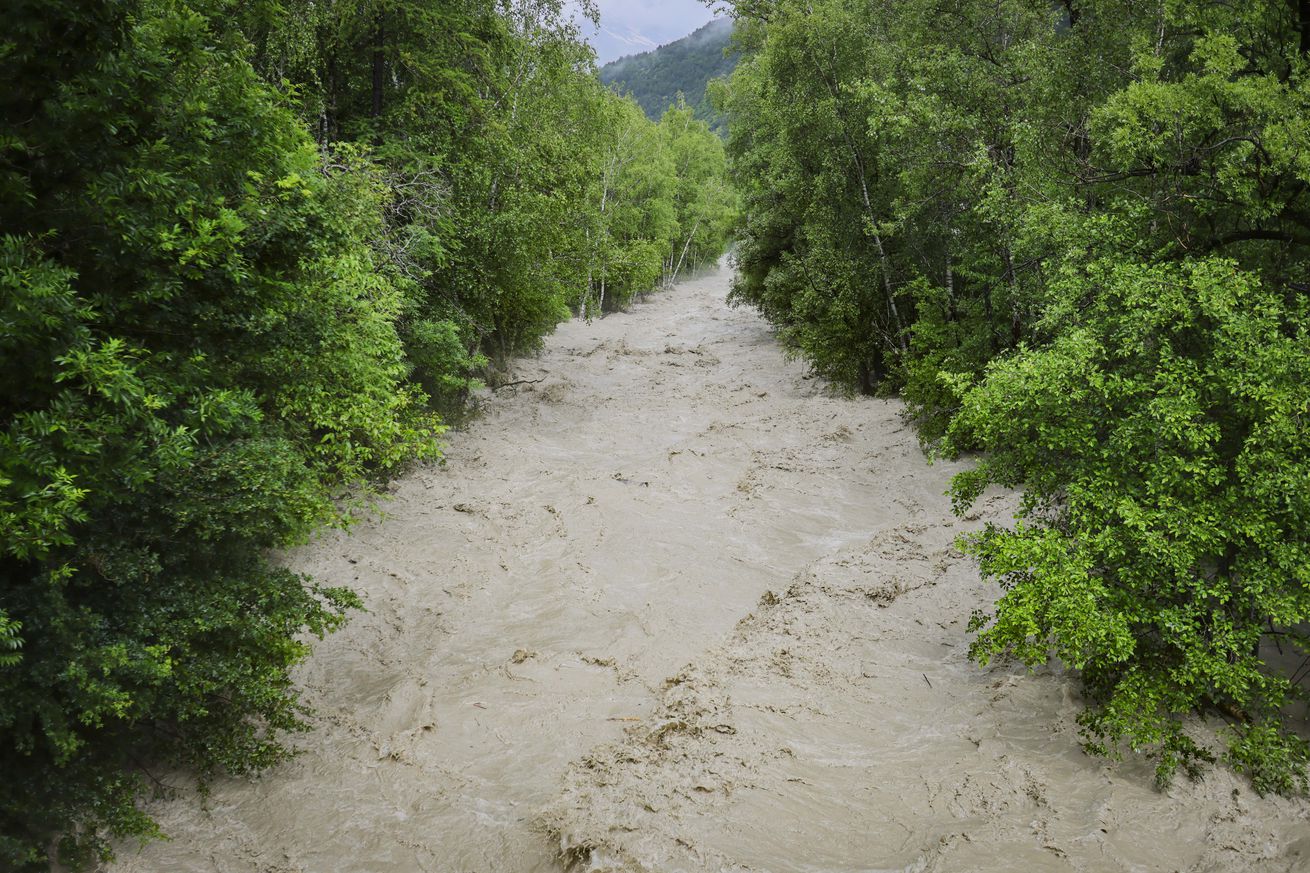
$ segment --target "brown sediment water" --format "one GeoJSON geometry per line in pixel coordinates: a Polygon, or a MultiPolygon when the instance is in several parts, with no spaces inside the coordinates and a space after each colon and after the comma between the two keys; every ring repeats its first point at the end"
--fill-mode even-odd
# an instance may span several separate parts
{"type": "Polygon", "coordinates": [[[298,758],[253,780],[221,779],[203,802],[188,790],[150,807],[171,841],[121,849],[113,873],[216,871],[220,873],[528,873],[559,870],[714,871],[1310,870],[1310,814],[1303,803],[1258,797],[1225,769],[1158,793],[1144,761],[1109,765],[1077,749],[1077,687],[1058,673],[969,665],[967,618],[996,595],[951,544],[956,534],[1008,514],[1013,498],[992,492],[968,519],[954,520],[943,492],[958,464],[926,464],[894,401],[835,397],[783,355],[757,315],[725,306],[729,273],[720,270],[661,293],[625,314],[562,326],[465,431],[450,435],[446,466],[421,469],[396,484],[379,519],[322,539],[292,556],[296,568],[360,591],[370,609],[321,644],[298,675],[317,714],[298,758]]]}

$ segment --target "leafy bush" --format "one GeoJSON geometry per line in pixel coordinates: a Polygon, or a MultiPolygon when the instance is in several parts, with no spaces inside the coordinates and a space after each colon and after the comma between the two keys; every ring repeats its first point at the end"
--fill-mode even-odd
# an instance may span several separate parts
{"type": "Polygon", "coordinates": [[[1184,715],[1197,709],[1231,718],[1227,758],[1262,790],[1304,790],[1307,746],[1288,729],[1282,712],[1303,692],[1271,664],[1271,650],[1305,651],[1306,399],[1305,321],[1310,267],[1310,20],[1306,9],[1271,0],[1230,5],[1180,1],[1153,7],[1110,0],[1070,0],[1057,4],[967,1],[945,8],[918,0],[783,0],[734,2],[743,57],[726,90],[732,164],[746,204],[734,298],[758,306],[790,348],[819,372],[853,389],[899,392],[924,444],[954,452],[983,450],[977,469],[960,477],[953,490],[961,510],[990,482],[1026,488],[1023,518],[1012,528],[990,527],[970,547],[1005,590],[996,608],[975,621],[980,661],[1008,652],[1033,665],[1053,654],[1082,673],[1092,704],[1084,718],[1089,750],[1110,754],[1126,746],[1156,755],[1162,780],[1211,754],[1186,733],[1184,715]]]}
{"type": "Polygon", "coordinates": [[[684,246],[692,261],[719,255],[727,223],[721,147],[700,123],[668,135],[602,86],[561,2],[240,3],[233,0],[133,0],[117,4],[19,0],[0,46],[0,340],[0,768],[0,869],[41,870],[54,858],[76,867],[107,855],[113,837],[156,835],[155,825],[135,808],[151,765],[180,762],[204,776],[261,769],[287,754],[281,738],[303,724],[289,670],[309,652],[305,638],[332,630],[359,601],[353,593],[291,572],[268,558],[324,524],[345,524],[368,502],[375,482],[437,452],[438,408],[458,410],[491,360],[534,349],[579,300],[584,309],[599,265],[619,251],[626,295],[647,290],[668,272],[680,218],[694,214],[706,231],[684,246]],[[611,211],[601,165],[634,135],[623,203],[611,211]],[[695,185],[715,196],[674,197],[695,185]],[[684,179],[669,156],[688,154],[684,179]]]}
{"type": "Polygon", "coordinates": [[[422,317],[410,324],[406,343],[408,356],[415,369],[414,376],[423,386],[438,408],[456,410],[465,403],[469,392],[481,386],[478,375],[486,370],[489,364],[486,357],[476,353],[470,354],[465,345],[464,334],[456,321],[449,319],[436,320],[422,317]]]}
{"type": "Polygon", "coordinates": [[[107,854],[107,836],[154,835],[154,824],[136,809],[143,762],[173,758],[207,773],[261,768],[285,754],[279,736],[302,725],[289,670],[308,651],[302,633],[322,635],[360,602],[347,591],[312,582],[268,560],[268,551],[303,541],[316,525],[346,518],[335,500],[374,477],[435,451],[436,422],[422,412],[422,396],[404,384],[405,362],[395,326],[399,297],[375,267],[369,243],[382,195],[362,179],[322,174],[316,150],[293,115],[253,73],[221,4],[161,2],[136,5],[50,4],[19,9],[18,34],[0,58],[5,81],[18,84],[5,101],[0,158],[0,354],[0,421],[0,642],[0,866],[8,870],[44,869],[52,839],[62,862],[76,864],[107,854]]]}
{"type": "Polygon", "coordinates": [[[1207,708],[1233,717],[1229,755],[1260,789],[1303,787],[1310,745],[1284,727],[1284,707],[1305,691],[1266,666],[1259,646],[1268,637],[1309,655],[1310,496],[1300,484],[1310,475],[1310,423],[1310,307],[1269,288],[1228,260],[1213,258],[1176,265],[1101,264],[1060,284],[1058,291],[1089,303],[1049,346],[994,363],[950,425],[950,439],[985,450],[975,468],[955,479],[952,498],[963,507],[991,483],[1025,488],[1021,523],[1012,529],[992,525],[969,542],[985,574],[999,579],[1005,590],[993,614],[975,617],[974,655],[982,662],[1007,652],[1030,664],[1044,663],[1051,652],[1084,675],[1094,705],[1081,718],[1094,750],[1108,752],[1121,742],[1162,751],[1158,775],[1165,781],[1177,766],[1205,753],[1184,731],[1184,716],[1207,708]]]}

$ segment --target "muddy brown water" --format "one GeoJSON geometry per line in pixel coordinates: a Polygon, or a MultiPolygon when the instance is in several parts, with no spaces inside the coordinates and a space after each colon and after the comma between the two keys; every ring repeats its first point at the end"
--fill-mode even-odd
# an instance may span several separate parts
{"type": "Polygon", "coordinates": [[[1056,671],[982,670],[967,663],[967,615],[996,596],[951,544],[957,534],[1012,510],[1012,496],[992,492],[968,519],[954,520],[943,493],[956,464],[926,464],[894,401],[834,397],[783,354],[758,316],[724,304],[729,275],[725,269],[681,284],[624,314],[561,326],[540,356],[520,362],[514,379],[535,381],[497,392],[484,417],[450,437],[446,465],[419,470],[396,484],[380,519],[318,541],[292,556],[297,568],[361,591],[370,610],[318,646],[298,676],[317,715],[298,758],[254,780],[221,780],[204,801],[188,789],[149,808],[172,839],[145,847],[123,846],[112,873],[535,873],[572,867],[600,871],[1310,871],[1310,817],[1305,804],[1257,796],[1224,769],[1158,793],[1144,761],[1111,764],[1085,757],[1076,746],[1076,688],[1056,671]]]}

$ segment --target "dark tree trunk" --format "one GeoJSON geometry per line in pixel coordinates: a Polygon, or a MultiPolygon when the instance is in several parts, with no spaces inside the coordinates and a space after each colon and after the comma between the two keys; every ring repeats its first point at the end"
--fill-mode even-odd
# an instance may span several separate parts
{"type": "Polygon", "coordinates": [[[1079,19],[1080,13],[1073,0],[1063,0],[1062,4],[1065,10],[1067,19],[1067,25],[1071,28],[1076,26],[1079,19]]]}
{"type": "Polygon", "coordinates": [[[321,122],[321,131],[320,144],[325,144],[335,140],[337,131],[337,120],[339,116],[338,99],[339,89],[339,78],[337,62],[335,52],[323,51],[327,58],[326,91],[324,98],[324,107],[321,122]]]}
{"type": "Polygon", "coordinates": [[[1300,50],[1303,55],[1310,55],[1310,0],[1298,0],[1298,22],[1300,34],[1300,50]]]}
{"type": "Polygon", "coordinates": [[[384,46],[385,33],[383,13],[379,12],[377,16],[372,61],[372,106],[371,115],[375,120],[381,116],[383,105],[383,90],[385,82],[385,69],[384,46]]]}

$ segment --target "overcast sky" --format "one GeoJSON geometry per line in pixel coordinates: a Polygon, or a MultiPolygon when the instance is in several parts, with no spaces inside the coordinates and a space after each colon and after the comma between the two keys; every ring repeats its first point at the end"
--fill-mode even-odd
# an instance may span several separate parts
{"type": "Polygon", "coordinates": [[[701,0],[597,0],[601,18],[599,31],[594,31],[588,23],[584,25],[584,34],[596,50],[598,63],[602,65],[619,57],[643,52],[686,36],[716,16],[701,0]]]}

